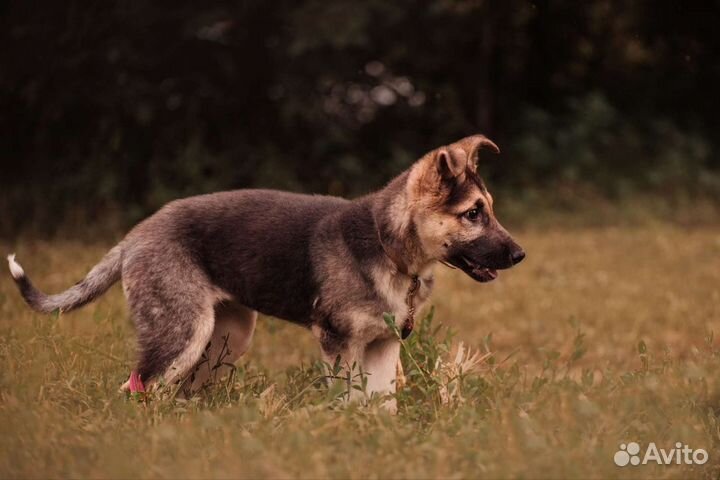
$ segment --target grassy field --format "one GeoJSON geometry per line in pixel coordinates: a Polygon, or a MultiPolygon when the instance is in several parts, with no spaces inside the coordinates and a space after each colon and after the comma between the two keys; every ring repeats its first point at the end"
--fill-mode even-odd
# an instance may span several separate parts
{"type": "MultiPolygon", "coordinates": [[[[253,346],[232,378],[188,402],[160,395],[141,403],[116,392],[133,364],[135,338],[118,285],[96,303],[58,319],[29,312],[5,271],[0,279],[0,478],[95,477],[111,478],[178,477],[491,478],[506,477],[641,478],[720,478],[720,231],[720,227],[686,228],[663,223],[634,228],[529,228],[515,235],[528,253],[527,261],[490,284],[478,285],[458,272],[438,267],[433,320],[413,335],[403,353],[408,382],[398,395],[399,415],[389,417],[374,400],[369,405],[345,404],[339,391],[319,380],[318,350],[309,332],[275,319],[261,319],[253,346]],[[709,452],[709,461],[702,466],[652,465],[617,467],[612,460],[621,443],[631,441],[671,449],[677,441],[709,452]],[[460,344],[483,356],[458,366],[456,351],[460,344]]],[[[22,242],[0,244],[4,252],[14,251],[37,285],[47,291],[60,291],[81,278],[111,244],[22,242]]]]}

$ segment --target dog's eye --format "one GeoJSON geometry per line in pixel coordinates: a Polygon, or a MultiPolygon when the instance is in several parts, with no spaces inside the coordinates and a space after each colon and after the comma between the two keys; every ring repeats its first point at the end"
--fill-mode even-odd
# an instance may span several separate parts
{"type": "Polygon", "coordinates": [[[476,207],[465,212],[464,216],[468,219],[473,221],[478,219],[480,212],[480,208],[476,207]]]}

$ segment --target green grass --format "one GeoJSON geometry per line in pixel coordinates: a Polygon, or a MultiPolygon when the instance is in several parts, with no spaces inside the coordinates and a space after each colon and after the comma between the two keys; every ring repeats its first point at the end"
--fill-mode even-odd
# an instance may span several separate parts
{"type": "MultiPolygon", "coordinates": [[[[318,350],[309,332],[275,319],[261,319],[253,346],[231,379],[186,402],[160,394],[143,403],[116,392],[133,364],[135,339],[119,286],[83,310],[56,318],[35,314],[26,309],[7,274],[0,278],[0,478],[95,477],[241,477],[428,478],[433,477],[718,478],[720,474],[720,351],[716,337],[720,328],[720,228],[711,226],[693,229],[658,223],[636,228],[537,228],[518,232],[517,239],[528,251],[528,260],[490,284],[478,285],[457,272],[438,267],[432,323],[427,317],[402,352],[408,382],[398,396],[399,415],[388,416],[375,400],[364,406],[341,401],[342,390],[322,383],[318,350]],[[703,466],[660,466],[616,467],[612,460],[620,442],[652,442],[668,450],[678,441],[708,451],[711,459],[703,466]],[[482,356],[458,368],[455,353],[460,343],[482,356]]],[[[30,241],[0,244],[4,252],[14,251],[36,283],[47,291],[59,291],[81,278],[111,245],[30,241]]]]}

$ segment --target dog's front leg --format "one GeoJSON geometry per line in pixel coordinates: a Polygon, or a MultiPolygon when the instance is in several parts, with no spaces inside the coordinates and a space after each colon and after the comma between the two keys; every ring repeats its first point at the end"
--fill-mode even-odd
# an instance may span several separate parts
{"type": "Polygon", "coordinates": [[[342,385],[343,398],[348,401],[356,401],[364,398],[362,391],[357,388],[361,384],[361,380],[364,374],[361,363],[362,357],[362,349],[354,348],[347,348],[340,351],[333,351],[331,352],[323,351],[323,360],[327,366],[326,373],[329,383],[338,386],[342,385]]]}
{"type": "MultiPolygon", "coordinates": [[[[376,340],[367,345],[363,354],[362,366],[363,370],[367,375],[367,385],[366,392],[368,396],[392,394],[396,392],[397,365],[399,360],[400,344],[397,340],[393,338],[376,340]]],[[[391,398],[383,403],[383,407],[393,413],[397,412],[396,398],[391,398]]]]}
{"type": "Polygon", "coordinates": [[[318,325],[312,325],[311,330],[320,343],[322,351],[322,359],[328,366],[326,374],[329,380],[333,383],[341,381],[347,386],[347,399],[355,399],[358,393],[356,389],[352,388],[357,381],[360,371],[360,366],[364,346],[352,341],[352,336],[340,334],[335,328],[324,328],[318,325]],[[336,371],[335,365],[339,365],[339,371],[336,371]]]}
{"type": "MultiPolygon", "coordinates": [[[[349,335],[345,336],[338,335],[336,330],[324,329],[316,325],[312,327],[313,333],[320,342],[323,354],[323,360],[330,366],[335,365],[339,358],[340,371],[334,381],[343,381],[347,386],[347,399],[352,400],[361,400],[366,396],[392,394],[396,392],[396,370],[399,359],[400,343],[393,338],[375,340],[368,344],[364,341],[356,339],[349,335]],[[366,380],[366,387],[364,392],[354,387],[361,385],[363,376],[366,380]]],[[[392,398],[384,402],[383,406],[394,414],[396,410],[396,400],[392,398]]]]}

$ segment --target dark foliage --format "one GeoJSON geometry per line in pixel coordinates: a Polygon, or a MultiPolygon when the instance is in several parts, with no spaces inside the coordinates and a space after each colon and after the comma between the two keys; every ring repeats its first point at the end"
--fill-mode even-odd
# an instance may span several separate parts
{"type": "Polygon", "coordinates": [[[165,1],[10,1],[0,5],[0,135],[2,232],[21,226],[50,229],[70,213],[90,220],[115,207],[125,221],[131,223],[173,197],[255,185],[354,196],[377,187],[426,150],[480,130],[495,139],[505,149],[502,163],[488,162],[484,169],[496,186],[521,189],[587,182],[608,195],[640,190],[719,192],[718,121],[720,70],[720,2],[523,0],[329,1],[248,0],[231,2],[165,1]]]}

